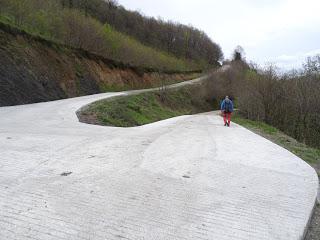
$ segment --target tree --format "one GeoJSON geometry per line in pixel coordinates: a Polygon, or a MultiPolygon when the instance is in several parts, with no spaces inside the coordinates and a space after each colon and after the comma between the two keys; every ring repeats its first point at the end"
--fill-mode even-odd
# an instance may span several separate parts
{"type": "MultiPolygon", "coordinates": [[[[180,58],[185,58],[200,62],[204,62],[215,65],[223,58],[223,55],[220,47],[215,43],[203,32],[191,26],[187,26],[175,23],[169,21],[167,22],[160,19],[149,18],[136,11],[129,11],[113,0],[102,1],[104,0],[73,0],[73,7],[83,10],[87,16],[89,15],[99,20],[104,24],[106,23],[110,25],[115,29],[131,36],[135,38],[144,44],[172,54],[180,58]]],[[[66,2],[71,0],[62,0],[66,2]]]]}
{"type": "Polygon", "coordinates": [[[241,46],[237,46],[233,53],[233,60],[236,61],[243,61],[244,59],[245,54],[244,50],[241,46]]]}
{"type": "Polygon", "coordinates": [[[103,28],[100,23],[93,19],[89,18],[77,11],[71,10],[65,10],[63,16],[63,21],[65,28],[65,33],[63,37],[64,42],[68,45],[94,52],[98,53],[103,52],[105,45],[104,32],[103,28]]]}
{"type": "Polygon", "coordinates": [[[304,69],[307,74],[313,74],[320,73],[320,54],[312,57],[308,57],[306,61],[307,62],[303,64],[304,69]]]}

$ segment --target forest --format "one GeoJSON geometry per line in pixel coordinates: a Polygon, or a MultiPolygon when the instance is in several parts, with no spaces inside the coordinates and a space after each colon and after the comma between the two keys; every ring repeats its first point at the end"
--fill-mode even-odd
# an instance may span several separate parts
{"type": "Polygon", "coordinates": [[[220,47],[209,38],[206,33],[191,26],[186,26],[178,23],[170,22],[166,22],[160,19],[146,17],[137,11],[129,11],[113,0],[106,1],[100,0],[61,0],[64,7],[77,8],[94,17],[101,22],[109,24],[117,30],[134,37],[146,45],[154,47],[173,54],[178,57],[199,61],[204,60],[210,64],[216,64],[216,62],[222,59],[223,55],[220,47]]]}

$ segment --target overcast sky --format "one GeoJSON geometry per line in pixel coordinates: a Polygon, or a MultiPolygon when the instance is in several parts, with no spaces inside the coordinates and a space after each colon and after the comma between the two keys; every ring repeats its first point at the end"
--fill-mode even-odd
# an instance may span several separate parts
{"type": "Polygon", "coordinates": [[[320,0],[223,0],[162,0],[158,1],[150,0],[119,0],[119,3],[128,9],[134,10],[138,10],[148,16],[160,17],[166,20],[171,20],[186,24],[190,24],[204,31],[216,42],[221,46],[226,58],[230,57],[233,50],[237,45],[241,45],[245,50],[247,59],[258,63],[262,65],[268,63],[274,63],[283,68],[288,69],[300,67],[305,58],[311,55],[320,54],[320,0]]]}

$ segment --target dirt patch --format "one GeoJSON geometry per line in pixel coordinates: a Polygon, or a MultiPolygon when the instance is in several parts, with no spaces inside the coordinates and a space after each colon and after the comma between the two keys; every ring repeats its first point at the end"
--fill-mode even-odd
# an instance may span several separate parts
{"type": "Polygon", "coordinates": [[[88,124],[96,125],[100,125],[100,120],[99,122],[97,114],[91,112],[87,112],[83,111],[85,112],[78,112],[77,115],[80,122],[88,124]]]}

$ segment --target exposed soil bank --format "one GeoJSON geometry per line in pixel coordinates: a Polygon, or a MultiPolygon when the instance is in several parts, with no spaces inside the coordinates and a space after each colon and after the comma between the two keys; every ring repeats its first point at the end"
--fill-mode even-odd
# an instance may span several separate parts
{"type": "Polygon", "coordinates": [[[66,98],[99,93],[109,91],[114,91],[127,89],[146,88],[160,85],[166,83],[172,83],[187,80],[199,76],[200,72],[162,72],[155,69],[134,67],[93,54],[80,49],[75,49],[40,38],[36,37],[7,25],[0,23],[0,106],[24,104],[61,99],[66,98]]]}

